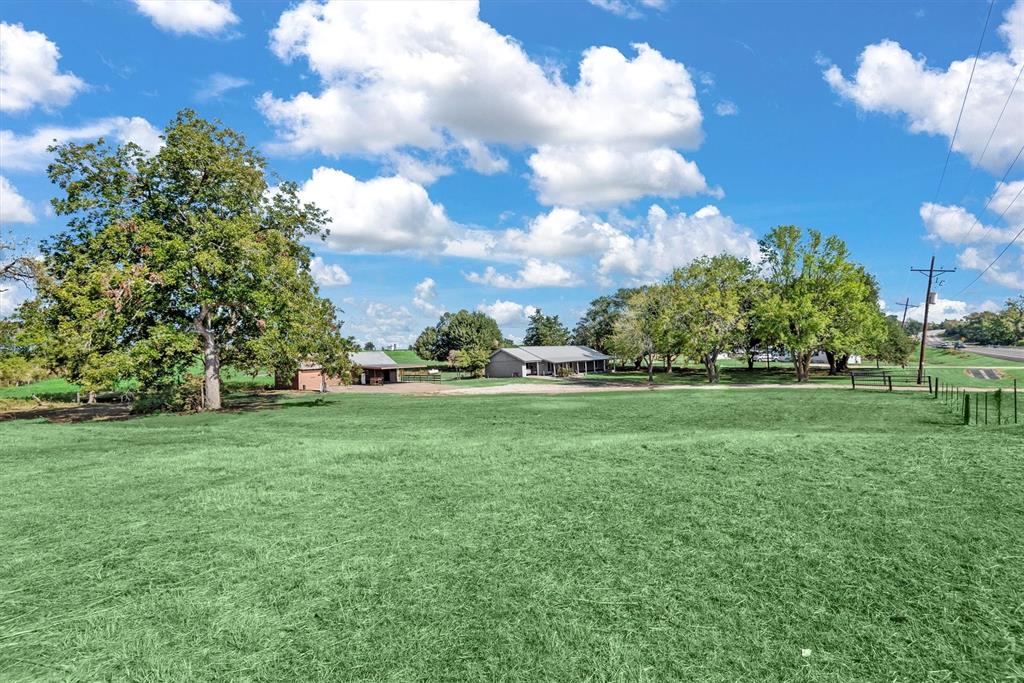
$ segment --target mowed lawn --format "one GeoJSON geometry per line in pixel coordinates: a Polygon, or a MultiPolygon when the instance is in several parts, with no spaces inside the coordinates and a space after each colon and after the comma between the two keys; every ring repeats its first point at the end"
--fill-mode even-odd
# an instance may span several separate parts
{"type": "Polygon", "coordinates": [[[276,409],[84,424],[0,423],[0,680],[641,680],[952,681],[1012,679],[1024,673],[1024,428],[964,428],[924,395],[813,389],[638,392],[576,395],[427,397],[339,395],[296,399],[276,409]]]}

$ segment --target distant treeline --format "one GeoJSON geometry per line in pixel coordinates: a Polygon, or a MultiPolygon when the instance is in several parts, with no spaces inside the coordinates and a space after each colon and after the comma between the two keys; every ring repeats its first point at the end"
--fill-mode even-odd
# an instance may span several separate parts
{"type": "Polygon", "coordinates": [[[958,337],[967,342],[986,345],[1024,345],[1024,293],[1005,301],[1004,309],[997,311],[986,311],[969,314],[960,320],[948,320],[941,323],[948,336],[958,337]]]}

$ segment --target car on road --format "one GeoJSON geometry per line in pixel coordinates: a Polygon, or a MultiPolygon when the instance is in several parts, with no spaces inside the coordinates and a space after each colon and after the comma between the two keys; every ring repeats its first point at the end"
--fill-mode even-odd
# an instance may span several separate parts
{"type": "Polygon", "coordinates": [[[956,342],[953,346],[954,349],[965,349],[966,345],[962,342],[956,342]]]}
{"type": "Polygon", "coordinates": [[[942,342],[938,344],[937,348],[943,349],[947,349],[952,348],[952,345],[948,342],[942,342]]]}

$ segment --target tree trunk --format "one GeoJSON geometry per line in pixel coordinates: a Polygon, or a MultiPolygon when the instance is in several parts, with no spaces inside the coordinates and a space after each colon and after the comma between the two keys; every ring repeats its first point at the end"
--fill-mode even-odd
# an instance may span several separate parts
{"type": "Polygon", "coordinates": [[[793,360],[796,372],[797,382],[806,382],[809,378],[809,372],[811,353],[810,351],[793,351],[793,360]]]}
{"type": "Polygon", "coordinates": [[[837,374],[837,367],[836,356],[834,352],[830,351],[825,352],[829,367],[829,375],[833,376],[837,374]]]}
{"type": "Polygon", "coordinates": [[[95,404],[96,402],[96,392],[94,391],[89,391],[88,393],[87,404],[95,404]]]}
{"type": "Polygon", "coordinates": [[[751,353],[747,353],[746,357],[747,365],[747,370],[751,372],[754,368],[755,360],[755,354],[751,353]]]}
{"type": "Polygon", "coordinates": [[[647,358],[647,364],[648,384],[653,383],[653,371],[654,355],[650,354],[647,358]]]}
{"type": "Polygon", "coordinates": [[[671,375],[672,371],[673,363],[675,356],[671,354],[666,354],[665,356],[666,370],[666,374],[671,375]]]}
{"type": "Polygon", "coordinates": [[[199,316],[193,320],[194,326],[201,339],[203,353],[204,371],[203,376],[204,410],[221,410],[220,381],[219,372],[220,368],[219,351],[214,333],[210,327],[210,314],[208,308],[204,306],[199,316]]]}
{"type": "Polygon", "coordinates": [[[703,363],[706,369],[709,383],[717,383],[719,379],[717,364],[717,352],[711,352],[713,353],[704,354],[702,358],[703,363]]]}
{"type": "Polygon", "coordinates": [[[837,372],[846,372],[848,369],[850,354],[844,354],[838,358],[836,366],[837,366],[837,372]]]}

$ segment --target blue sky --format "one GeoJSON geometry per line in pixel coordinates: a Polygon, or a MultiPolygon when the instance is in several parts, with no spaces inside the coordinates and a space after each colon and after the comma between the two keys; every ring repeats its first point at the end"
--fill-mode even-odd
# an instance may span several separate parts
{"type": "MultiPolygon", "coordinates": [[[[45,140],[90,139],[102,134],[156,148],[158,131],[180,108],[191,107],[245,133],[282,178],[299,182],[305,196],[328,209],[334,223],[329,242],[313,245],[322,290],[342,308],[348,334],[380,343],[407,343],[442,310],[487,309],[513,338],[521,336],[532,306],[560,315],[571,327],[593,297],[619,286],[651,281],[699,255],[724,251],[752,256],[756,239],[775,225],[791,223],[840,235],[880,281],[888,308],[906,296],[921,301],[924,279],[907,271],[935,254],[942,265],[961,268],[940,287],[940,319],[990,307],[1024,289],[1024,255],[1016,245],[977,284],[964,289],[1024,222],[1024,159],[998,184],[1024,140],[1024,82],[1008,97],[1024,58],[1024,0],[996,0],[942,189],[932,203],[988,8],[985,2],[686,3],[656,0],[538,3],[324,5],[197,1],[9,2],[3,3],[3,77],[0,81],[0,218],[4,231],[35,241],[63,227],[47,210],[45,140]]],[[[8,292],[0,314],[25,292],[8,292]]]]}

